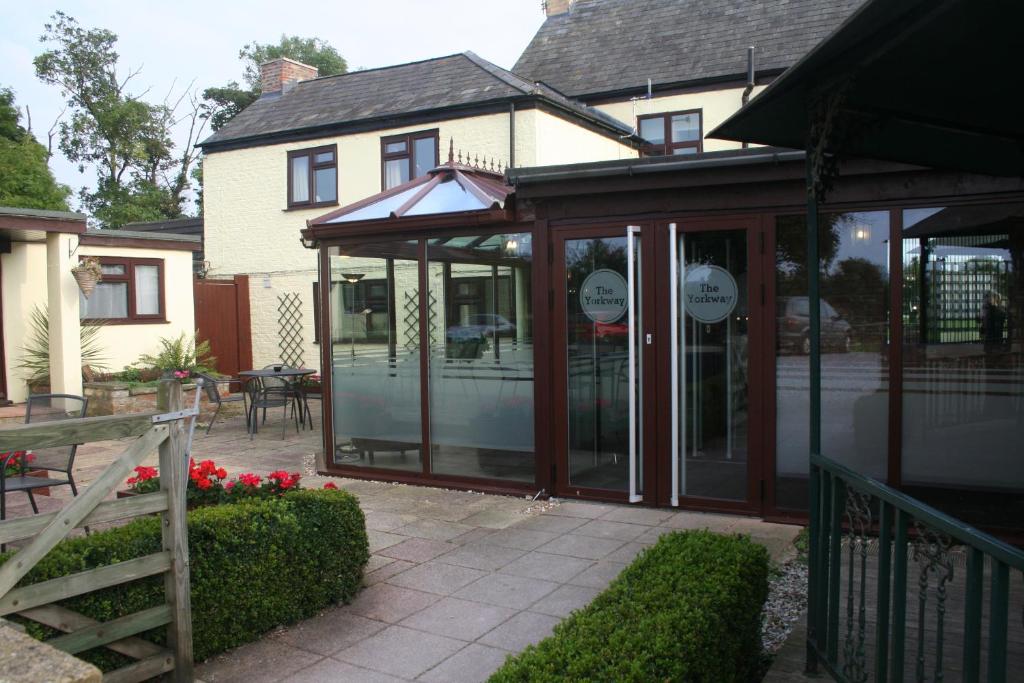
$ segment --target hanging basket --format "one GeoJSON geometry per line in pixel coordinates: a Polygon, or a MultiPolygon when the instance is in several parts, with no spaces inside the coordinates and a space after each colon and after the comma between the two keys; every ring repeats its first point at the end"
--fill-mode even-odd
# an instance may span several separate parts
{"type": "Polygon", "coordinates": [[[101,281],[102,271],[99,262],[95,259],[86,258],[82,260],[79,265],[72,268],[71,272],[84,296],[88,299],[98,283],[101,281]]]}

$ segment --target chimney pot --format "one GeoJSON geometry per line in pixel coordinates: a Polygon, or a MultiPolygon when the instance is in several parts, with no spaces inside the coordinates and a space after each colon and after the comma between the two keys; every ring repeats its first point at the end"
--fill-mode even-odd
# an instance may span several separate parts
{"type": "Polygon", "coordinates": [[[550,17],[567,13],[571,10],[574,0],[543,0],[543,5],[545,13],[548,17],[550,17]]]}
{"type": "Polygon", "coordinates": [[[284,94],[297,82],[316,78],[318,74],[318,68],[290,59],[282,57],[260,64],[261,84],[261,94],[284,94]]]}

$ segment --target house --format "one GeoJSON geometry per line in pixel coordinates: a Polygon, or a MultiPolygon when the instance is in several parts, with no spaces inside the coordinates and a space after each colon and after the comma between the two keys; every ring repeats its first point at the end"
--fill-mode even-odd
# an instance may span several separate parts
{"type": "Polygon", "coordinates": [[[123,230],[116,231],[87,229],[85,216],[75,213],[0,207],[0,340],[0,398],[6,403],[23,402],[29,391],[24,373],[19,367],[30,339],[33,310],[45,311],[48,319],[51,392],[82,395],[81,324],[85,322],[100,324],[97,339],[103,362],[113,372],[137,361],[140,355],[158,352],[158,338],[193,334],[192,253],[202,243],[198,237],[123,230]],[[88,299],[82,294],[70,270],[84,257],[95,257],[102,267],[102,278],[88,299]]]}
{"type": "Polygon", "coordinates": [[[445,159],[449,144],[454,143],[456,160],[497,169],[634,158],[642,154],[684,154],[741,147],[740,143],[704,140],[704,132],[720,122],[842,20],[856,2],[852,0],[721,4],[659,0],[561,0],[546,3],[547,20],[511,72],[469,53],[321,78],[313,68],[284,58],[262,65],[262,97],[202,144],[204,155],[205,254],[211,279],[247,277],[253,362],[258,366],[281,361],[315,368],[318,364],[315,299],[316,261],[295,237],[308,220],[335,206],[345,206],[422,175],[445,159]],[[754,45],[755,75],[748,76],[749,45],[754,45]],[[289,308],[288,323],[282,323],[281,306],[289,308]],[[297,347],[282,340],[302,337],[297,347]]]}
{"type": "Polygon", "coordinates": [[[139,232],[150,232],[171,235],[185,235],[198,236],[200,240],[200,248],[193,252],[193,269],[197,276],[204,277],[208,266],[205,262],[205,256],[202,248],[203,228],[203,218],[200,216],[156,221],[129,223],[122,226],[123,230],[139,232]]]}
{"type": "MultiPolygon", "coordinates": [[[[311,219],[302,237],[320,251],[322,344],[326,454],[319,469],[345,475],[753,514],[780,521],[805,519],[808,496],[810,301],[807,283],[805,153],[796,150],[736,145],[730,148],[617,159],[508,169],[501,175],[450,159],[420,179],[311,219]]],[[[997,529],[1020,517],[1024,472],[1011,444],[1024,418],[1024,360],[1019,327],[1024,193],[1020,179],[924,169],[891,162],[847,160],[838,169],[829,203],[822,208],[821,437],[832,459],[978,524],[997,529]]],[[[547,23],[568,26],[581,3],[547,23]]],[[[567,64],[551,73],[580,71],[567,64]]]]}

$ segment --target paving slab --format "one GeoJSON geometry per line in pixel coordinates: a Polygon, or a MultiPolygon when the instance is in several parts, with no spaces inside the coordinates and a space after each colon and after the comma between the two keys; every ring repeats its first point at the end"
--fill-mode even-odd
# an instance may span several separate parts
{"type": "Polygon", "coordinates": [[[196,668],[195,677],[210,683],[273,683],[315,663],[321,659],[320,655],[293,647],[277,638],[269,637],[246,645],[214,658],[196,668]]]}
{"type": "Polygon", "coordinates": [[[470,543],[457,548],[450,552],[438,557],[435,561],[488,571],[495,571],[522,556],[526,551],[499,546],[476,543],[470,543]]]}
{"type": "Polygon", "coordinates": [[[526,554],[502,567],[500,573],[531,578],[535,578],[564,583],[568,581],[595,563],[590,560],[533,551],[526,554]]]}
{"type": "Polygon", "coordinates": [[[404,536],[444,541],[448,541],[472,531],[475,527],[464,524],[433,519],[416,519],[415,521],[393,530],[393,533],[404,536]]]}
{"type": "Polygon", "coordinates": [[[513,527],[494,532],[478,542],[488,545],[495,545],[527,551],[535,549],[558,538],[558,534],[542,531],[538,531],[513,527]]]}
{"type": "Polygon", "coordinates": [[[380,557],[383,560],[391,560],[382,567],[372,572],[365,573],[363,581],[364,586],[370,586],[379,583],[416,566],[414,563],[381,556],[371,556],[371,560],[376,557],[380,557]]]}
{"type": "Polygon", "coordinates": [[[434,683],[481,683],[488,680],[491,675],[503,664],[508,655],[507,651],[479,644],[471,644],[421,676],[418,680],[434,683]]]}
{"type": "Polygon", "coordinates": [[[313,665],[301,670],[281,680],[287,683],[401,683],[407,680],[379,672],[355,666],[335,659],[326,658],[313,665]]]}
{"type": "Polygon", "coordinates": [[[465,641],[474,641],[518,613],[515,609],[447,597],[403,620],[400,625],[465,641]]]}
{"type": "Polygon", "coordinates": [[[598,538],[573,534],[566,534],[547,543],[539,548],[541,552],[593,560],[597,560],[605,558],[623,546],[624,542],[619,540],[598,538]]]}
{"type": "Polygon", "coordinates": [[[348,607],[353,613],[372,619],[389,623],[396,623],[440,599],[439,595],[392,585],[387,583],[379,583],[362,590],[348,607]]]}
{"type": "Polygon", "coordinates": [[[418,563],[425,562],[454,549],[459,546],[445,542],[428,539],[412,538],[406,538],[400,542],[389,546],[379,551],[380,554],[397,559],[418,563]]]}
{"type": "Polygon", "coordinates": [[[537,579],[498,574],[488,574],[456,592],[453,597],[517,609],[525,609],[561,585],[554,582],[537,579]]]}
{"type": "Polygon", "coordinates": [[[672,510],[639,507],[617,506],[601,517],[604,520],[653,526],[661,524],[676,513],[672,510]]]}
{"type": "Polygon", "coordinates": [[[514,652],[518,652],[548,636],[561,620],[560,618],[528,611],[518,613],[482,637],[479,642],[484,644],[514,652]]]}
{"type": "Polygon", "coordinates": [[[573,530],[572,534],[624,541],[633,541],[653,527],[643,525],[610,521],[603,519],[592,520],[573,530]]]}
{"type": "Polygon", "coordinates": [[[342,607],[338,607],[329,610],[321,615],[301,622],[281,632],[279,636],[282,641],[298,648],[323,655],[330,655],[380,631],[387,627],[386,623],[366,618],[342,607]]]}
{"type": "Polygon", "coordinates": [[[607,560],[594,563],[588,568],[573,577],[568,583],[575,585],[601,589],[605,588],[629,565],[624,562],[608,561],[607,560]]]}
{"type": "Polygon", "coordinates": [[[560,516],[577,517],[589,519],[595,519],[613,510],[613,505],[596,503],[569,501],[560,501],[558,505],[544,513],[556,516],[560,516]]]}
{"type": "Polygon", "coordinates": [[[562,585],[535,603],[530,609],[539,613],[562,618],[569,616],[573,611],[580,609],[590,603],[601,591],[600,589],[573,585],[562,585]]]}
{"type": "Polygon", "coordinates": [[[394,585],[442,595],[448,595],[484,576],[487,572],[461,566],[436,562],[426,562],[387,579],[388,583],[394,585]]]}
{"type": "Polygon", "coordinates": [[[338,653],[335,658],[350,664],[400,677],[411,679],[416,677],[435,666],[463,648],[465,642],[400,626],[391,626],[386,629],[338,653]]]}

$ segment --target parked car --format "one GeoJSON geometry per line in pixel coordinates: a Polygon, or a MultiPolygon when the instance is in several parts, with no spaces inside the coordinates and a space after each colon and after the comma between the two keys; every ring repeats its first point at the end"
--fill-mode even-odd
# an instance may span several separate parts
{"type": "MultiPolygon", "coordinates": [[[[777,301],[777,342],[780,350],[788,350],[794,353],[806,355],[810,354],[809,321],[809,300],[805,295],[794,297],[779,297],[777,301]]],[[[851,325],[839,315],[837,311],[828,303],[822,300],[820,306],[821,344],[823,350],[849,352],[852,348],[853,337],[851,325]]]]}
{"type": "Polygon", "coordinates": [[[496,314],[474,314],[469,316],[467,324],[448,327],[447,336],[450,341],[462,341],[480,337],[509,336],[514,334],[516,330],[515,325],[503,316],[496,314]]]}

